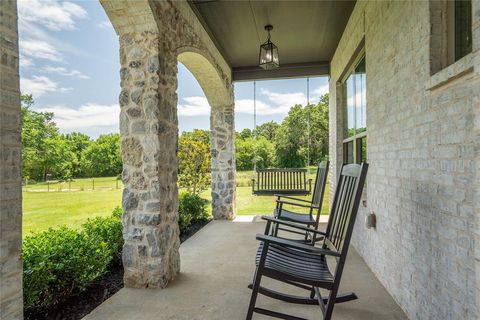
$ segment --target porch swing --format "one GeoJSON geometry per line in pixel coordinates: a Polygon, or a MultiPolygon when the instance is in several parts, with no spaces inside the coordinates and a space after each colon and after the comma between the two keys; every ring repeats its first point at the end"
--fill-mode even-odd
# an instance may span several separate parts
{"type": "MultiPolygon", "coordinates": [[[[310,114],[308,111],[307,124],[307,139],[308,143],[307,150],[307,159],[306,168],[278,168],[258,169],[255,148],[253,158],[254,168],[252,180],[252,195],[273,195],[277,194],[296,195],[307,195],[311,194],[312,188],[312,181],[308,167],[310,160],[310,114]]],[[[253,132],[255,142],[257,138],[256,109],[256,81],[254,81],[254,128],[253,132]]],[[[309,104],[309,78],[307,78],[307,107],[309,104]]]]}

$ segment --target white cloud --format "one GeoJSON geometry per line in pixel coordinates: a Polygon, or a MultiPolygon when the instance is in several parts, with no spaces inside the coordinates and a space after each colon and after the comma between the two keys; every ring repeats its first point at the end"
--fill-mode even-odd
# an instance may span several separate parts
{"type": "Polygon", "coordinates": [[[33,60],[24,56],[25,55],[20,54],[20,60],[19,58],[20,67],[22,68],[26,68],[30,67],[34,65],[33,60]]]}
{"type": "Polygon", "coordinates": [[[48,92],[66,92],[72,90],[71,88],[64,88],[59,86],[58,83],[53,81],[47,77],[43,76],[34,76],[31,78],[20,78],[20,85],[22,93],[32,94],[35,98],[40,96],[48,92]]]}
{"type": "Polygon", "coordinates": [[[194,96],[192,97],[186,97],[181,100],[185,102],[177,105],[177,110],[178,116],[183,116],[188,117],[195,116],[210,115],[210,106],[206,98],[198,96],[194,96]]]}
{"type": "Polygon", "coordinates": [[[113,27],[110,21],[106,20],[104,21],[103,21],[97,24],[98,27],[102,29],[113,29],[113,27]]]}
{"type": "Polygon", "coordinates": [[[31,39],[26,40],[20,39],[19,45],[22,56],[29,57],[35,59],[35,58],[48,60],[57,62],[62,60],[62,56],[60,52],[54,47],[48,43],[44,41],[31,39]]]}
{"type": "MultiPolygon", "coordinates": [[[[259,115],[285,115],[289,113],[290,108],[296,104],[306,105],[307,101],[307,97],[305,93],[301,92],[282,93],[274,92],[269,90],[263,89],[259,94],[256,100],[256,113],[259,115]]],[[[209,115],[210,113],[210,107],[206,98],[204,97],[194,96],[196,97],[187,97],[182,99],[183,103],[178,103],[178,115],[186,117],[192,116],[209,115]]],[[[235,101],[235,113],[254,114],[254,99],[239,99],[235,101]]],[[[328,92],[328,84],[314,89],[310,97],[310,103],[317,103],[322,95],[328,92]]]]}
{"type": "Polygon", "coordinates": [[[36,109],[43,112],[53,112],[55,122],[62,131],[67,132],[75,131],[86,132],[91,131],[90,128],[109,127],[115,126],[118,129],[120,108],[118,104],[108,105],[104,105],[92,103],[88,103],[77,108],[62,106],[54,106],[36,109]]]}
{"type": "MultiPolygon", "coordinates": [[[[273,106],[265,103],[257,99],[256,104],[256,113],[259,115],[267,115],[282,114],[286,111],[282,108],[276,108],[273,106]]],[[[240,99],[235,101],[235,112],[237,113],[250,114],[254,114],[254,99],[240,99]]],[[[288,113],[288,108],[287,111],[288,113]]]]}
{"type": "Polygon", "coordinates": [[[69,70],[63,67],[59,67],[47,66],[43,68],[43,71],[50,73],[54,73],[59,74],[64,76],[75,77],[82,79],[89,79],[90,77],[82,73],[81,71],[73,69],[74,70],[69,70]]]}
{"type": "Polygon", "coordinates": [[[19,18],[21,21],[32,22],[40,24],[51,30],[71,30],[75,29],[75,19],[82,19],[87,17],[87,12],[80,6],[74,3],[66,1],[67,2],[62,2],[54,0],[20,0],[18,3],[18,8],[19,18]]]}
{"type": "Polygon", "coordinates": [[[317,88],[312,91],[312,97],[317,100],[313,100],[316,101],[322,96],[327,93],[329,93],[329,87],[328,83],[317,88]]]}

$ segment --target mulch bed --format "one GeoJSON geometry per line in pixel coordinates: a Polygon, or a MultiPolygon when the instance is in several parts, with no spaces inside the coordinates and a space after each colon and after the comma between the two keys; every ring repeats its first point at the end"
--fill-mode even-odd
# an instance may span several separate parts
{"type": "MultiPolygon", "coordinates": [[[[26,309],[24,313],[25,320],[80,320],[107,299],[120,290],[123,286],[123,267],[119,264],[115,264],[110,266],[107,272],[93,283],[85,290],[69,298],[62,302],[47,308],[34,308],[26,309]]],[[[210,221],[203,221],[192,224],[186,232],[180,235],[181,242],[183,242],[193,235],[207,224],[210,221]]]]}

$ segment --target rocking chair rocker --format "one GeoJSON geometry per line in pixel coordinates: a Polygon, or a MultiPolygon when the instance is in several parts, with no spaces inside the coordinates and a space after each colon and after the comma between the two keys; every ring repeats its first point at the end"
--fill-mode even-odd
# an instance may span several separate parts
{"type": "Polygon", "coordinates": [[[335,193],[326,232],[322,232],[299,224],[268,217],[261,217],[268,222],[264,234],[257,234],[256,239],[261,241],[256,257],[256,269],[253,282],[250,286],[252,293],[246,319],[251,320],[254,312],[282,319],[301,320],[305,319],[267,309],[256,307],[256,301],[258,293],[286,302],[302,304],[319,305],[323,315],[323,320],[330,320],[333,313],[334,304],[358,299],[355,293],[337,294],[340,283],[354,225],[369,164],[364,163],[360,165],[356,164],[343,165],[335,193]],[[321,236],[321,246],[310,245],[268,235],[275,231],[276,225],[287,226],[299,230],[321,236]],[[300,297],[279,292],[260,286],[261,279],[265,276],[309,291],[309,297],[300,297]],[[331,271],[327,262],[327,257],[332,257],[336,259],[335,269],[331,271]],[[329,291],[328,297],[322,297],[320,289],[329,291]]]}

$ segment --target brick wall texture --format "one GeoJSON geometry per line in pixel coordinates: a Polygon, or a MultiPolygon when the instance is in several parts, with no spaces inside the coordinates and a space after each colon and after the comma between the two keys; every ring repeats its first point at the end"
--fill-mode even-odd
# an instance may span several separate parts
{"type": "MultiPolygon", "coordinates": [[[[480,293],[479,205],[480,155],[480,50],[480,1],[473,1],[473,52],[455,63],[433,75],[430,70],[431,50],[442,50],[431,46],[431,34],[430,5],[428,1],[409,1],[357,2],[331,64],[330,151],[332,158],[332,173],[337,172],[342,162],[343,118],[342,79],[355,53],[364,46],[366,57],[367,89],[367,157],[370,164],[365,198],[367,202],[359,214],[355,228],[353,244],[382,283],[411,319],[479,319],[480,293]],[[366,229],[364,225],[365,215],[372,211],[377,215],[377,229],[366,229]]],[[[334,173],[332,183],[337,179],[334,173]]]]}
{"type": "Polygon", "coordinates": [[[18,64],[18,47],[16,1],[0,1],[0,319],[23,319],[22,286],[22,264],[20,259],[21,247],[21,174],[20,107],[19,77],[18,64]]]}

